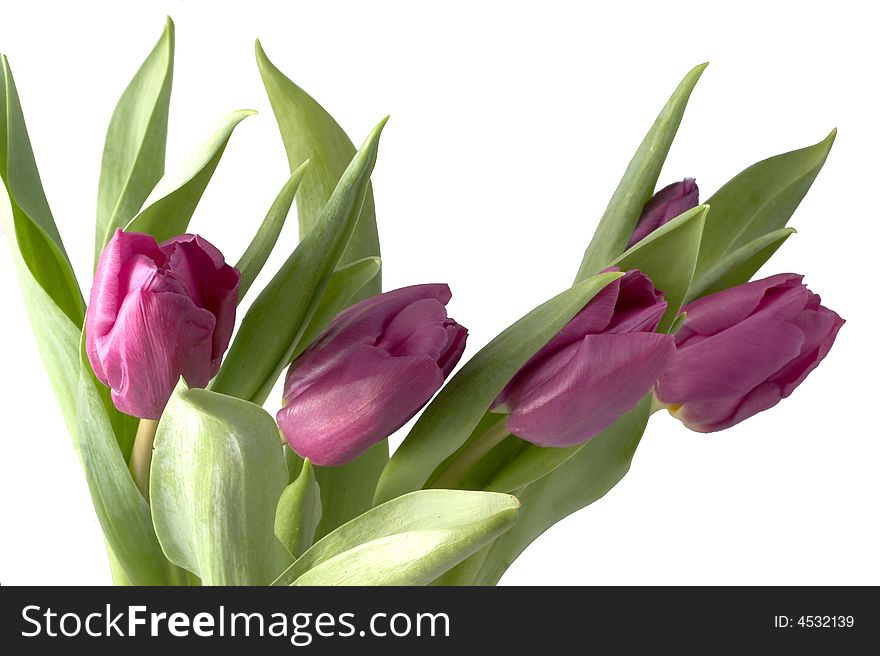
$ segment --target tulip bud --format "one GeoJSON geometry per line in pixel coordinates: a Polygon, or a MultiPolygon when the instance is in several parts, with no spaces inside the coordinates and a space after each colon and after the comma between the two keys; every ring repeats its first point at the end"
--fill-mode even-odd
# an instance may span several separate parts
{"type": "Polygon", "coordinates": [[[807,289],[800,275],[780,274],[765,279],[744,284],[699,299],[682,308],[687,314],[685,324],[676,336],[678,352],[658,382],[655,396],[690,429],[699,432],[712,432],[725,429],[777,404],[782,399],[788,397],[828,353],[844,320],[820,304],[820,297],[807,289]]]}
{"type": "Polygon", "coordinates": [[[672,219],[686,211],[695,207],[699,204],[699,190],[694,178],[686,178],[682,181],[670,184],[654,194],[652,198],[645,204],[637,225],[626,248],[633,246],[654,231],[672,219]]]}
{"type": "Polygon", "coordinates": [[[284,389],[284,406],[275,417],[292,450],[320,466],[336,466],[349,462],[402,426],[431,398],[460,359],[465,347],[467,330],[448,317],[445,306],[452,296],[446,284],[426,284],[399,289],[369,298],[344,310],[303,354],[294,361],[287,373],[284,389]]]}
{"type": "Polygon", "coordinates": [[[120,411],[142,418],[158,420],[181,375],[191,387],[204,387],[217,372],[233,331],[239,282],[239,270],[226,264],[222,254],[212,245],[198,235],[181,235],[159,245],[151,235],[117,231],[99,258],[86,317],[86,346],[88,357],[98,379],[110,388],[114,404],[120,411]]]}
{"type": "Polygon", "coordinates": [[[604,288],[546,345],[521,368],[496,400],[493,409],[508,410],[507,429],[515,435],[539,446],[564,447],[586,442],[607,428],[621,415],[632,408],[649,392],[674,352],[674,341],[671,336],[654,332],[667,306],[662,294],[645,275],[638,271],[630,271],[604,288]]]}

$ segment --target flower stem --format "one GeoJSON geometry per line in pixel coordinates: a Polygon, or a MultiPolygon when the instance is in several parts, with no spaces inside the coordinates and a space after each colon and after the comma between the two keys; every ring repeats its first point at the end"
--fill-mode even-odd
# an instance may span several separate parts
{"type": "Polygon", "coordinates": [[[141,419],[138,426],[132,450],[129,466],[130,471],[137,486],[145,498],[148,498],[149,473],[154,440],[159,420],[141,419]]]}
{"type": "Polygon", "coordinates": [[[468,444],[462,450],[442,473],[432,482],[431,487],[453,489],[462,482],[475,464],[510,434],[506,426],[507,415],[503,414],[496,423],[492,425],[468,444]]]}

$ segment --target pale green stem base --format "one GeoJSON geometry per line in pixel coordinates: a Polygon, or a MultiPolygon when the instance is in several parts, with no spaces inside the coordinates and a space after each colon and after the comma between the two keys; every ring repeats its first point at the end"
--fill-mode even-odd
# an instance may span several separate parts
{"type": "Polygon", "coordinates": [[[149,472],[152,455],[153,445],[159,420],[141,419],[138,426],[132,450],[129,466],[130,471],[137,486],[145,498],[149,498],[149,472]]]}

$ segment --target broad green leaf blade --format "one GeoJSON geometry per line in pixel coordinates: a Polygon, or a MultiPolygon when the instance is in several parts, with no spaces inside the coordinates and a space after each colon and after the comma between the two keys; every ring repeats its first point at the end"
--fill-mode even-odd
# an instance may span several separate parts
{"type": "Polygon", "coordinates": [[[650,409],[650,394],[634,410],[622,418],[612,428],[587,443],[573,456],[549,474],[518,493],[522,506],[516,525],[492,544],[485,554],[477,554],[483,561],[476,573],[471,572],[467,580],[443,582],[452,584],[494,585],[522,551],[553,524],[602,497],[626,475],[648,420],[650,409]]]}
{"type": "MultiPolygon", "coordinates": [[[[10,235],[13,259],[36,342],[83,469],[97,515],[109,547],[129,583],[137,585],[164,585],[167,562],[154,535],[147,504],[135,486],[122,455],[90,368],[80,357],[81,331],[55,303],[38,283],[21,257],[16,240],[10,235]]],[[[10,204],[0,198],[0,217],[10,234],[13,228],[10,204]]]]}
{"type": "Polygon", "coordinates": [[[606,267],[623,252],[635,228],[644,205],[653,194],[662,168],[683,116],[688,101],[695,86],[707,64],[701,64],[690,71],[678,86],[656,119],[630,163],[611,199],[608,206],[584,255],[576,280],[581,281],[606,267]]]}
{"type": "Polygon", "coordinates": [[[267,261],[278,239],[298,189],[309,164],[307,159],[290,176],[273,202],[257,233],[236,265],[241,275],[239,284],[238,303],[242,300],[267,261]]]}
{"type": "Polygon", "coordinates": [[[636,407],[620,417],[614,424],[591,440],[582,444],[565,448],[544,448],[519,440],[522,445],[520,449],[488,484],[485,488],[492,491],[513,493],[550,474],[592,442],[599,440],[614,441],[616,436],[623,434],[630,435],[642,430],[647,419],[647,413],[650,407],[650,395],[638,403],[636,407]]]}
{"type": "Polygon", "coordinates": [[[149,506],[132,479],[125,461],[117,445],[114,434],[88,363],[83,361],[79,381],[79,394],[77,412],[78,423],[74,438],[98,518],[110,550],[132,585],[167,585],[168,564],[154,532],[149,506]]]}
{"type": "Polygon", "coordinates": [[[124,227],[139,211],[152,190],[164,174],[168,120],[173,71],[174,45],[174,25],[169,17],[162,36],[127,86],[119,100],[110,121],[105,141],[98,192],[94,258],[96,264],[105,245],[117,228],[124,227]]]}
{"type": "Polygon", "coordinates": [[[252,110],[240,110],[228,114],[205,142],[197,147],[187,156],[183,165],[173,173],[163,177],[150,194],[144,204],[144,208],[127,224],[126,230],[151,234],[160,242],[185,232],[195,210],[219,162],[234,129],[243,119],[256,113],[252,110]]]}
{"type": "Polygon", "coordinates": [[[388,461],[389,455],[388,440],[382,440],[353,461],[338,467],[315,467],[316,477],[320,485],[323,511],[316,535],[319,539],[347,522],[370,509],[373,504],[373,498],[382,471],[388,461]]]}
{"type": "Polygon", "coordinates": [[[286,487],[280,498],[276,512],[274,530],[276,535],[284,546],[293,556],[298,558],[312,545],[321,516],[321,500],[319,486],[315,478],[313,466],[305,459],[298,478],[286,487]]]}
{"type": "Polygon", "coordinates": [[[765,235],[782,229],[803,199],[825,162],[837,134],[833,129],[826,139],[812,146],[768,158],[747,168],[727,183],[706,202],[713,208],[707,221],[695,278],[698,288],[707,288],[702,278],[725,256],[765,235]]]}
{"type": "Polygon", "coordinates": [[[702,205],[685,212],[654,231],[614,261],[613,265],[623,270],[638,269],[647,275],[658,289],[663,290],[668,306],[657,330],[664,333],[672,324],[688,293],[701,247],[701,238],[709,209],[708,205],[702,205]]]}
{"type": "MultiPolygon", "coordinates": [[[[68,329],[64,324],[47,332],[46,325],[53,325],[52,314],[57,310],[69,319],[78,333],[81,329],[85,307],[75,276],[63,248],[43,191],[8,62],[0,55],[0,175],[4,182],[9,203],[3,202],[3,219],[18,270],[18,276],[32,325],[45,365],[71,434],[75,431],[74,410],[79,369],[58,373],[63,367],[54,335],[68,329]],[[40,288],[45,298],[35,289],[34,284],[40,288]]],[[[105,387],[98,387],[123,453],[127,454],[137,421],[116,410],[105,387]]]]}
{"type": "Polygon", "coordinates": [[[265,401],[278,377],[290,361],[295,348],[315,311],[353,231],[369,184],[369,178],[376,160],[379,139],[386,118],[371,132],[345,172],[323,211],[321,221],[306,236],[249,309],[233,342],[213,386],[213,390],[261,404],[265,401]]]}
{"type": "Polygon", "coordinates": [[[464,444],[493,402],[513,375],[597,294],[609,283],[623,274],[611,272],[592,277],[549,300],[506,329],[479,352],[449,381],[425,410],[407,437],[389,461],[382,474],[376,494],[376,503],[382,502],[423,487],[435,469],[464,444]]]}
{"type": "Polygon", "coordinates": [[[790,236],[796,233],[795,228],[783,228],[764,235],[726,255],[700,275],[700,279],[694,281],[688,294],[687,301],[748,282],[790,236]]]}
{"type": "MultiPolygon", "coordinates": [[[[260,73],[281,133],[291,170],[307,159],[312,160],[312,168],[297,196],[297,202],[301,240],[319,223],[323,209],[356,152],[351,140],[326,110],[276,68],[266,55],[261,45],[257,40],[256,56],[260,73]]],[[[339,264],[344,265],[369,257],[379,257],[380,251],[372,190],[369,186],[355,230],[339,264]]],[[[381,292],[381,278],[378,274],[353,300],[357,301],[381,292]]]]}
{"type": "Polygon", "coordinates": [[[317,585],[424,585],[457,564],[509,528],[516,520],[518,501],[513,496],[491,493],[450,490],[424,490],[405,495],[374,508],[339,528],[315,544],[280,577],[275,584],[317,585]]]}
{"type": "Polygon", "coordinates": [[[150,501],[154,526],[164,552],[172,562],[200,576],[205,585],[257,585],[269,583],[275,576],[276,539],[274,535],[275,510],[287,482],[287,471],[275,421],[263,409],[248,402],[199,389],[188,389],[181,383],[170,400],[159,423],[150,472],[150,501]]]}
{"type": "Polygon", "coordinates": [[[17,251],[36,282],[42,287],[55,304],[77,327],[81,327],[85,311],[84,301],[44,193],[24,119],[17,91],[8,61],[5,56],[0,55],[0,174],[9,196],[11,215],[8,230],[11,239],[15,238],[17,251]]]}
{"type": "Polygon", "coordinates": [[[344,266],[336,270],[332,275],[322,296],[321,300],[301,338],[293,354],[291,361],[304,351],[320,334],[342,310],[349,306],[351,301],[359,291],[379,274],[381,267],[381,260],[376,257],[369,257],[344,266]]]}

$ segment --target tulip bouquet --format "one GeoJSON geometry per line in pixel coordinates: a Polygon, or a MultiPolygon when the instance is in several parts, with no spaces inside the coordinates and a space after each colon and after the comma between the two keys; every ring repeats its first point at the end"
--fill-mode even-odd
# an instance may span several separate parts
{"type": "Polygon", "coordinates": [[[663,107],[624,174],[587,248],[573,285],[514,322],[455,371],[466,350],[467,328],[446,314],[451,292],[445,284],[420,284],[381,293],[378,229],[370,180],[384,119],[357,149],[329,114],[274,66],[257,43],[257,63],[293,170],[234,267],[207,235],[188,234],[187,226],[237,124],[253,112],[230,113],[182,165],[166,175],[165,154],[175,34],[171,21],[123,93],[109,123],[99,181],[93,279],[87,305],[42,189],[9,62],[0,67],[0,171],[6,192],[0,207],[33,331],[79,457],[104,534],[115,583],[143,585],[495,584],[522,551],[555,522],[601,498],[625,475],[652,413],[666,409],[694,432],[721,431],[777,404],[797,387],[827,354],[843,321],[792,273],[749,281],[795,230],[785,226],[822,167],[835,138],[763,160],[733,178],[701,205],[693,178],[654,190],[689,97],[705,66],[690,71],[663,107]],[[253,299],[236,328],[236,313],[268,259],[295,199],[301,242],[253,299]],[[425,408],[393,456],[386,439],[425,408]],[[283,375],[283,398],[269,398],[283,375]]]}

